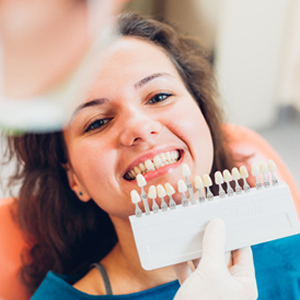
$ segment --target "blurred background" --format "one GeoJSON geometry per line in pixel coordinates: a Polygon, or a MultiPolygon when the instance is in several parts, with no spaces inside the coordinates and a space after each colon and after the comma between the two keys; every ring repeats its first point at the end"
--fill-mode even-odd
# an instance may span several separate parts
{"type": "MultiPolygon", "coordinates": [[[[239,124],[253,129],[262,135],[271,144],[284,160],[300,186],[300,37],[300,0],[254,0],[248,1],[226,0],[135,0],[127,3],[123,9],[138,11],[146,15],[165,18],[175,24],[183,32],[200,39],[213,52],[213,64],[217,78],[221,97],[224,107],[227,122],[239,124]]],[[[5,179],[11,171],[11,166],[6,166],[0,172],[2,180],[5,186],[5,179]]],[[[1,140],[0,156],[3,155],[4,144],[1,140]]],[[[4,190],[0,187],[0,198],[7,194],[4,190]]]]}

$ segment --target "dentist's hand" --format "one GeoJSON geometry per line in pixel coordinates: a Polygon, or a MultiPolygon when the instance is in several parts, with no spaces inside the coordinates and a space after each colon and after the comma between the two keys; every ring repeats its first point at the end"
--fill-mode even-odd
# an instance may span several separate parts
{"type": "Polygon", "coordinates": [[[228,267],[224,259],[225,235],[225,225],[222,219],[215,219],[209,223],[205,231],[203,239],[203,253],[199,264],[195,271],[186,279],[187,272],[183,265],[174,267],[180,282],[183,283],[175,296],[174,300],[246,300],[253,300],[258,298],[251,247],[249,247],[238,250],[232,251],[232,264],[228,267]]]}

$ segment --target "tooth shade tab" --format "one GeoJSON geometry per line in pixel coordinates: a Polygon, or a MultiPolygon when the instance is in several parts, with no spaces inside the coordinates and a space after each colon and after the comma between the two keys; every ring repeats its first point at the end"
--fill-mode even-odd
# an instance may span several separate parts
{"type": "Polygon", "coordinates": [[[131,195],[131,199],[132,203],[136,204],[137,203],[141,201],[141,200],[140,196],[136,190],[132,190],[130,194],[131,195]]]}
{"type": "Polygon", "coordinates": [[[270,172],[274,172],[277,171],[277,167],[273,160],[269,160],[267,164],[268,166],[268,168],[270,172]]]}
{"type": "Polygon", "coordinates": [[[254,176],[258,176],[260,174],[260,170],[257,164],[253,163],[255,164],[252,164],[251,171],[252,169],[252,175],[254,176]]]}
{"type": "Polygon", "coordinates": [[[243,179],[246,178],[250,177],[249,176],[248,172],[245,166],[241,166],[240,169],[240,174],[243,179]]]}
{"type": "Polygon", "coordinates": [[[205,187],[207,187],[212,186],[212,182],[210,176],[207,174],[206,173],[203,177],[203,182],[205,187]]]}
{"type": "Polygon", "coordinates": [[[165,189],[168,195],[171,195],[175,193],[175,189],[173,187],[170,183],[166,183],[165,185],[165,189]]]}
{"type": "Polygon", "coordinates": [[[182,193],[183,193],[187,191],[187,187],[185,183],[181,178],[178,182],[178,191],[182,193]]]}
{"type": "Polygon", "coordinates": [[[239,180],[241,177],[239,172],[237,168],[233,168],[232,171],[232,178],[235,180],[239,180]]]}
{"type": "Polygon", "coordinates": [[[156,188],[154,185],[152,185],[149,187],[148,196],[149,198],[154,199],[157,197],[156,188]]]}
{"type": "Polygon", "coordinates": [[[267,163],[264,162],[260,164],[260,170],[262,174],[264,174],[268,173],[268,168],[267,163]]]}
{"type": "Polygon", "coordinates": [[[138,174],[136,177],[138,186],[141,187],[145,186],[147,183],[143,175],[142,174],[138,174]]]}
{"type": "Polygon", "coordinates": [[[225,182],[224,181],[224,180],[222,175],[220,171],[216,171],[214,177],[215,175],[215,183],[219,185],[225,182]]]}
{"type": "Polygon", "coordinates": [[[163,186],[161,184],[157,186],[157,192],[159,197],[162,198],[166,196],[167,194],[163,186]]]}
{"type": "Polygon", "coordinates": [[[230,172],[228,172],[230,171],[226,169],[223,171],[223,175],[225,182],[229,182],[232,181],[232,176],[230,172]]]}
{"type": "Polygon", "coordinates": [[[188,165],[186,164],[182,164],[182,175],[185,177],[187,177],[191,175],[191,172],[188,165]]]}
{"type": "Polygon", "coordinates": [[[197,189],[201,189],[204,185],[202,180],[200,176],[198,175],[197,175],[194,180],[195,186],[197,189]]]}

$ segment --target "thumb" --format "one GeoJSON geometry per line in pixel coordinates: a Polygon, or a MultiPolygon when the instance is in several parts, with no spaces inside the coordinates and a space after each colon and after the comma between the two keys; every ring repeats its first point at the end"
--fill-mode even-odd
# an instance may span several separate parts
{"type": "Polygon", "coordinates": [[[213,263],[221,264],[225,264],[224,256],[225,248],[226,235],[225,224],[222,219],[215,219],[210,221],[206,228],[203,239],[202,246],[202,257],[199,265],[203,265],[207,264],[210,265],[213,263]]]}

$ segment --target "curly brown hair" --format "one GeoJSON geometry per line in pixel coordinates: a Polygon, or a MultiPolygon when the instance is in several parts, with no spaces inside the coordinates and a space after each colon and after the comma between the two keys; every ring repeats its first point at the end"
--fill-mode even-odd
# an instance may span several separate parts
{"type": "MultiPolygon", "coordinates": [[[[28,251],[24,252],[23,259],[22,278],[30,293],[35,291],[49,270],[66,274],[73,274],[86,271],[91,263],[100,260],[110,251],[117,241],[117,237],[111,221],[106,212],[96,205],[93,200],[86,203],[80,201],[70,188],[63,165],[68,161],[67,153],[62,132],[52,132],[50,133],[29,133],[15,137],[8,137],[8,154],[9,158],[16,156],[19,166],[10,180],[11,185],[20,180],[22,184],[19,194],[16,200],[18,205],[17,220],[21,228],[25,232],[29,245],[28,251]]],[[[132,36],[153,43],[162,49],[175,65],[188,90],[197,102],[206,120],[212,136],[214,148],[214,157],[211,175],[217,170],[230,169],[235,165],[234,158],[222,130],[222,113],[217,101],[218,96],[214,76],[212,70],[210,53],[204,49],[198,41],[178,33],[174,27],[164,22],[143,17],[135,13],[124,13],[119,17],[118,26],[121,36],[132,36]]]]}

